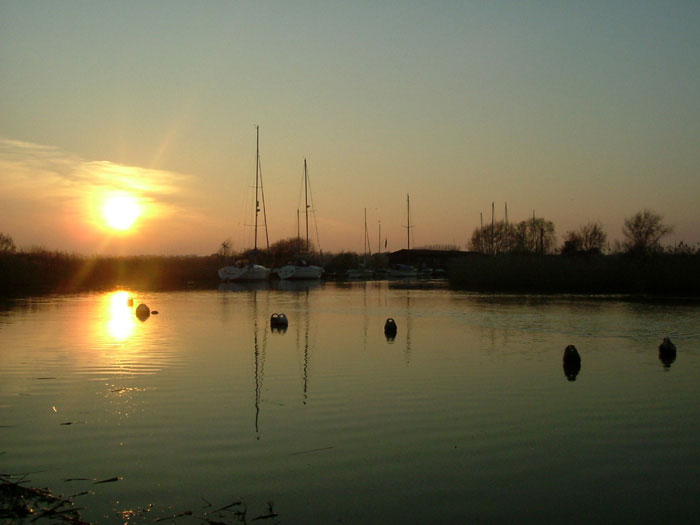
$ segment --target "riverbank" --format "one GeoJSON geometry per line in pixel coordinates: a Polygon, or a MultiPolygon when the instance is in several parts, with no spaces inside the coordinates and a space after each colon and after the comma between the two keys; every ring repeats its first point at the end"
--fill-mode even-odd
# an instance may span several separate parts
{"type": "Polygon", "coordinates": [[[10,295],[32,293],[67,293],[95,289],[104,289],[116,286],[128,286],[137,288],[162,290],[182,288],[189,285],[202,286],[213,286],[219,282],[217,271],[222,264],[218,256],[139,256],[117,257],[85,256],[55,252],[42,251],[34,253],[13,253],[0,255],[0,288],[2,295],[10,295]]]}
{"type": "Polygon", "coordinates": [[[696,255],[680,255],[662,254],[641,258],[637,258],[624,255],[609,255],[570,257],[558,255],[509,255],[477,256],[464,260],[455,261],[450,268],[449,277],[450,287],[459,290],[531,293],[639,294],[664,296],[695,297],[700,296],[700,257],[696,255]]]}

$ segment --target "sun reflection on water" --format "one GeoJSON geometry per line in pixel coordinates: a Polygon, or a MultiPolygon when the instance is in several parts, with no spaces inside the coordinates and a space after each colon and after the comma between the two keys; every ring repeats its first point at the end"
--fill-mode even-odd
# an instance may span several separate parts
{"type": "Polygon", "coordinates": [[[107,295],[106,300],[107,320],[106,331],[109,336],[117,341],[123,341],[129,338],[133,333],[135,326],[134,315],[129,304],[129,293],[125,291],[118,291],[107,295]]]}

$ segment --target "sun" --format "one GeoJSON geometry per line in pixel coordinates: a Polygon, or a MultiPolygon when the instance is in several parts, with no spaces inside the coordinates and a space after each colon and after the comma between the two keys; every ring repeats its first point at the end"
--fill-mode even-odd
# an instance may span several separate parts
{"type": "Polygon", "coordinates": [[[141,214],[141,208],[137,199],[132,195],[125,193],[114,193],[109,196],[103,205],[102,212],[108,226],[113,229],[121,231],[129,230],[141,214]]]}

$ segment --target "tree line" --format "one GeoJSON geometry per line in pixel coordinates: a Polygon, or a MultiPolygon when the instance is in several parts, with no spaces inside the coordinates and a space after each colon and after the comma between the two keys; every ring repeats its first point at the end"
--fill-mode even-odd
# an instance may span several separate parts
{"type": "Polygon", "coordinates": [[[623,240],[610,247],[607,234],[599,222],[590,222],[566,233],[562,246],[558,245],[554,222],[535,216],[517,223],[510,223],[506,220],[494,221],[490,224],[480,226],[473,231],[469,245],[472,251],[489,255],[512,254],[549,254],[560,253],[564,255],[599,255],[607,251],[642,256],[664,253],[679,253],[696,254],[700,252],[700,247],[693,248],[682,242],[675,246],[664,249],[661,241],[673,231],[673,227],[664,223],[662,216],[652,210],[644,209],[625,219],[622,231],[623,240]]]}

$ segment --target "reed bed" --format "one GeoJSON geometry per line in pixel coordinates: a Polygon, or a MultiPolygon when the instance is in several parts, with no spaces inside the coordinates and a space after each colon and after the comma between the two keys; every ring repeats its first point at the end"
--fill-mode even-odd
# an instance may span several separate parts
{"type": "Polygon", "coordinates": [[[449,277],[451,288],[463,290],[534,293],[628,294],[693,297],[700,296],[700,256],[696,254],[660,254],[644,257],[635,257],[624,254],[570,257],[559,255],[525,255],[506,254],[494,256],[477,256],[455,261],[450,268],[449,277]]]}

